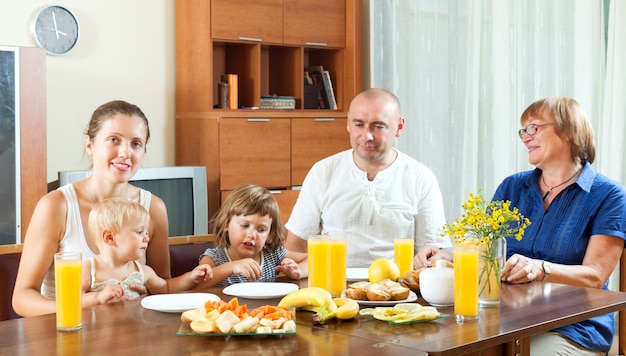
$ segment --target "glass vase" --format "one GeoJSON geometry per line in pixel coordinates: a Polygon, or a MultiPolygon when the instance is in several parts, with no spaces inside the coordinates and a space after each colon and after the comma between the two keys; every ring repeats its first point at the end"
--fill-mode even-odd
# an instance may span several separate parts
{"type": "Polygon", "coordinates": [[[506,242],[505,238],[491,238],[487,241],[482,243],[479,261],[479,306],[485,307],[499,306],[500,302],[501,276],[501,271],[506,260],[506,242]]]}

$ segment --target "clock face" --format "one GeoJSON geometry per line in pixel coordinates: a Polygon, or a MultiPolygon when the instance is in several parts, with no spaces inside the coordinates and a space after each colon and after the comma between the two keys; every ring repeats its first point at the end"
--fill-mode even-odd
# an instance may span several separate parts
{"type": "Polygon", "coordinates": [[[47,6],[40,11],[35,17],[31,25],[31,31],[36,43],[50,54],[57,55],[69,52],[77,43],[79,36],[79,25],[77,20],[73,13],[61,6],[47,6]]]}

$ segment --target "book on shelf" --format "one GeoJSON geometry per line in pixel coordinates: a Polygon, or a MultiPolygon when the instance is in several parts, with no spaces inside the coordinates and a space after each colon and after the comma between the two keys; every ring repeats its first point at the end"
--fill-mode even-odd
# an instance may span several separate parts
{"type": "Polygon", "coordinates": [[[310,81],[315,88],[318,98],[318,103],[317,107],[311,107],[318,109],[336,109],[337,107],[333,91],[329,73],[325,76],[323,66],[310,66],[305,68],[305,84],[309,77],[310,81]]]}
{"type": "Polygon", "coordinates": [[[326,93],[328,104],[329,109],[333,110],[337,110],[337,105],[334,93],[334,91],[329,71],[327,70],[323,70],[322,74],[326,91],[326,93]]]}

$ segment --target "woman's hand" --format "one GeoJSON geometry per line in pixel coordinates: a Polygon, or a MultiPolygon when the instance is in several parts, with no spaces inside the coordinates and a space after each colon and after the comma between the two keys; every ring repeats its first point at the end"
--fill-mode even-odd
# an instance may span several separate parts
{"type": "Polygon", "coordinates": [[[515,254],[507,260],[501,273],[501,279],[515,284],[531,282],[543,277],[543,273],[542,261],[528,258],[519,254],[515,254]]]}

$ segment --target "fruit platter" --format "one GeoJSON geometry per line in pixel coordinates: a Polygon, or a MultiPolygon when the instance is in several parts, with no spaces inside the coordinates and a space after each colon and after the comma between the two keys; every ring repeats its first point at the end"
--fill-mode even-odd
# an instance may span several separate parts
{"type": "Polygon", "coordinates": [[[177,333],[180,336],[233,336],[256,335],[283,335],[296,333],[295,314],[295,309],[268,305],[249,310],[246,304],[240,305],[236,296],[227,302],[220,300],[216,301],[212,300],[205,301],[204,306],[195,309],[184,311],[181,315],[182,324],[177,333]]]}

